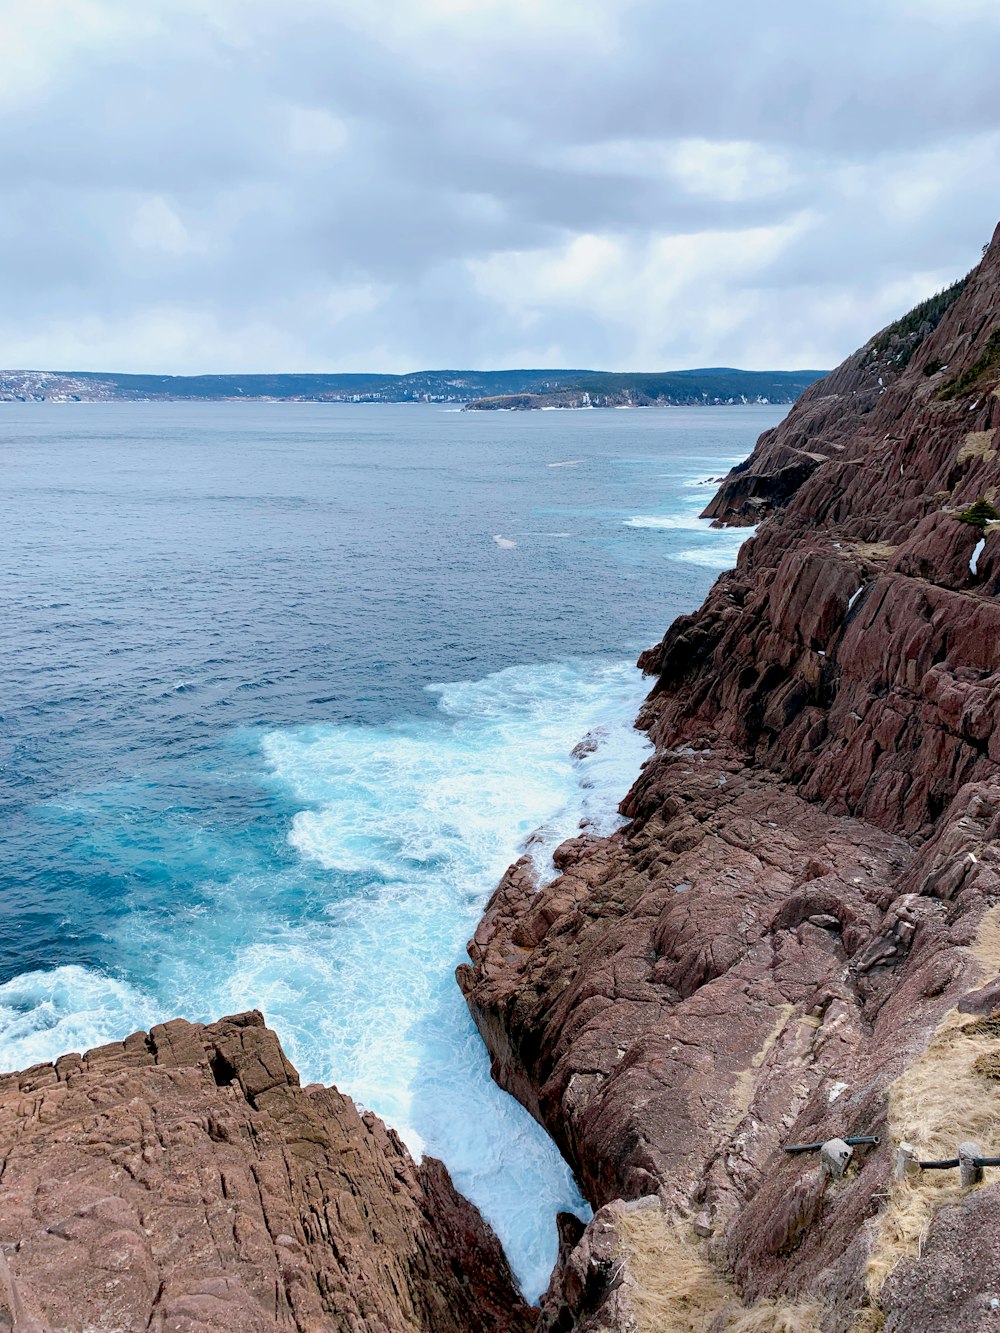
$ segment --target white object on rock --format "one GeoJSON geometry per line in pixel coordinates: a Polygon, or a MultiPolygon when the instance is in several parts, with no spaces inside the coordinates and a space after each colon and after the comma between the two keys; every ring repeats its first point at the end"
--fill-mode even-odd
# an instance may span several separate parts
{"type": "Polygon", "coordinates": [[[825,1142],[821,1148],[820,1153],[821,1171],[833,1179],[839,1179],[843,1177],[853,1156],[853,1150],[842,1138],[835,1138],[825,1142]]]}

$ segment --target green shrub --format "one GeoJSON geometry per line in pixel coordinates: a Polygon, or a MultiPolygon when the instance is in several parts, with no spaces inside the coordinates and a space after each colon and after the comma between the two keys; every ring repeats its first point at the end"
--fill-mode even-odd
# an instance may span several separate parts
{"type": "Polygon", "coordinates": [[[926,299],[881,332],[873,341],[872,351],[875,358],[882,361],[891,350],[895,352],[893,363],[901,369],[907,364],[927,333],[937,327],[946,312],[959,297],[968,280],[967,274],[947,288],[926,299]],[[930,330],[924,328],[929,324],[930,330]]]}
{"type": "Polygon", "coordinates": [[[957,516],[960,521],[984,529],[989,522],[1000,519],[1000,515],[994,505],[984,498],[980,498],[967,509],[957,516]]]}
{"type": "Polygon", "coordinates": [[[996,329],[991,334],[987,341],[982,355],[962,374],[941,388],[938,395],[942,401],[949,401],[976,384],[979,379],[992,369],[1000,366],[1000,329],[996,329]]]}

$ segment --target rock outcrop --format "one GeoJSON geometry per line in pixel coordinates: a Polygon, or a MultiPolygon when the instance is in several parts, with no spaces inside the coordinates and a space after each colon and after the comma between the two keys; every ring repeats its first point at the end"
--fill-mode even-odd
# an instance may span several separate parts
{"type": "Polygon", "coordinates": [[[596,1211],[589,1225],[561,1216],[559,1262],[539,1312],[522,1301],[496,1238],[435,1160],[414,1164],[396,1135],[331,1088],[304,1088],[257,1012],[203,1027],[177,1020],[103,1048],[0,1078],[0,1333],[146,1329],[153,1333],[528,1333],[976,1333],[1000,1325],[1000,1167],[963,1192],[957,1170],[898,1170],[897,1144],[918,1161],[954,1158],[960,1142],[1000,1155],[1000,520],[1000,228],[978,269],[897,322],[814,387],[725,482],[705,514],[716,522],[761,526],[696,614],[680,618],[640,662],[655,681],[641,718],[656,747],[621,807],[628,823],[611,837],[578,836],[556,852],[557,877],[540,888],[527,858],[511,867],[488,906],[458,977],[501,1082],[554,1135],[596,1211]]]}
{"type": "Polygon", "coordinates": [[[430,1158],[416,1166],[395,1133],[332,1088],[301,1087],[274,1034],[254,1011],[204,1027],[177,1020],[90,1052],[0,1077],[0,1328],[17,1333],[148,1330],[152,1333],[269,1333],[277,1330],[319,1333],[520,1333],[534,1326],[534,1314],[519,1296],[499,1243],[473,1207],[456,1193],[442,1164],[430,1158]]]}
{"type": "Polygon", "coordinates": [[[987,521],[1000,489],[1000,228],[979,267],[965,280],[892,326],[813,388],[725,482],[705,514],[721,523],[765,522],[695,615],[681,617],[640,663],[656,679],[641,720],[657,747],[621,808],[631,822],[611,838],[581,837],[559,849],[557,879],[538,890],[527,861],[512,867],[489,904],[458,978],[492,1055],[495,1076],[553,1133],[598,1212],[583,1233],[564,1223],[564,1254],[543,1308],[545,1330],[889,1330],[930,1333],[1000,1327],[1000,1281],[991,1262],[1000,1172],[964,1196],[955,1170],[893,1182],[895,1143],[907,1140],[922,1159],[952,1158],[961,1139],[1000,1155],[1000,524],[987,521]],[[861,1134],[881,1141],[858,1149],[843,1180],[821,1173],[817,1155],[784,1153],[784,1146],[861,1134]]]}

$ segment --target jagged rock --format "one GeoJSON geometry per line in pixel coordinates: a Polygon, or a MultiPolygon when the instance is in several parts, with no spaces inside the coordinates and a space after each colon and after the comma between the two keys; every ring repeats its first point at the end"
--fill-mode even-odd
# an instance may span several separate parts
{"type": "Polygon", "coordinates": [[[935,1217],[922,1246],[919,1260],[901,1261],[883,1289],[883,1303],[887,1312],[884,1333],[981,1333],[1000,1325],[1000,1185],[994,1184],[969,1194],[961,1203],[943,1208],[935,1217]]]}
{"type": "Polygon", "coordinates": [[[205,1027],[177,1020],[87,1053],[0,1077],[0,1325],[19,1333],[98,1329],[163,1333],[267,1333],[279,1329],[313,1333],[519,1333],[534,1326],[533,1313],[519,1297],[499,1243],[473,1207],[456,1193],[442,1164],[431,1158],[416,1166],[395,1133],[332,1088],[301,1087],[274,1034],[254,1011],[205,1027]]]}
{"type": "MultiPolygon", "coordinates": [[[[558,879],[537,891],[521,865],[510,870],[491,901],[458,979],[493,1058],[494,1075],[553,1133],[599,1213],[564,1263],[560,1329],[630,1328],[628,1277],[606,1286],[595,1308],[574,1301],[580,1263],[604,1244],[620,1204],[655,1194],[674,1223],[697,1219],[691,1234],[763,1328],[806,1327],[848,1333],[898,1260],[910,1265],[881,1289],[886,1328],[937,1333],[979,1327],[997,1265],[979,1265],[978,1229],[995,1228],[985,1189],[957,1220],[945,1209],[931,1230],[928,1309],[919,1315],[920,1233],[880,1218],[892,1204],[893,1132],[957,1144],[978,1126],[922,1123],[946,1112],[955,1078],[956,1121],[992,1097],[987,1033],[953,1056],[957,1009],[990,1014],[998,1005],[1000,864],[1000,525],[972,526],[958,517],[974,500],[1000,491],[1000,227],[981,264],[933,321],[886,331],[811,389],[725,483],[705,514],[723,523],[764,522],[696,614],[681,617],[639,664],[657,679],[640,718],[657,749],[620,807],[630,824],[609,838],[561,848],[558,879]],[[879,1147],[858,1149],[843,1179],[829,1180],[782,1151],[782,1145],[879,1134],[879,1147]],[[933,1095],[897,1126],[892,1099],[916,1068],[933,1095]],[[806,1300],[813,1324],[782,1322],[781,1301],[806,1300]],[[952,1264],[959,1322],[949,1323],[945,1267],[952,1264]]],[[[729,1284],[702,1313],[705,1327],[728,1328],[729,1284]]]]}

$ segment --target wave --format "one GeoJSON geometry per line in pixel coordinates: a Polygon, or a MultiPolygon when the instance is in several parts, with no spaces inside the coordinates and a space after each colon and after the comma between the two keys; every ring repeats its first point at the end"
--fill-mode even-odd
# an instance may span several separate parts
{"type": "Polygon", "coordinates": [[[637,529],[666,530],[685,530],[692,531],[705,530],[705,521],[692,514],[685,515],[662,516],[652,515],[637,515],[623,521],[624,526],[637,529]]]}
{"type": "Polygon", "coordinates": [[[126,1036],[168,1017],[150,996],[136,986],[82,966],[68,965],[49,970],[24,973],[0,985],[0,1071],[28,1067],[74,1051],[81,1052],[126,1036]]]}
{"type": "MultiPolygon", "coordinates": [[[[29,973],[0,986],[0,1069],[18,1068],[118,1038],[178,1014],[200,1022],[249,1007],[261,1007],[305,1081],[332,1083],[398,1128],[413,1151],[438,1155],[498,1232],[529,1298],[543,1291],[556,1256],[555,1212],[566,1209],[588,1214],[570,1172],[547,1135],[521,1106],[492,1084],[488,1057],[454,981],[454,970],[499,878],[516,855],[530,853],[542,878],[553,875],[552,850],[583,825],[605,834],[618,826],[617,803],[638,772],[649,742],[631,726],[645,688],[631,664],[575,660],[509,669],[481,680],[434,685],[432,713],[378,727],[327,725],[265,732],[256,741],[288,816],[286,848],[274,848],[272,832],[250,845],[244,836],[160,820],[158,839],[184,862],[171,868],[178,887],[169,904],[135,902],[114,927],[114,956],[124,961],[121,977],[76,965],[29,973]],[[590,732],[590,743],[574,757],[572,748],[590,732]]],[[[124,828],[118,796],[105,792],[103,822],[108,831],[124,828]]]]}
{"type": "Polygon", "coordinates": [[[726,570],[735,567],[739,553],[744,543],[754,535],[756,528],[741,528],[736,531],[730,530],[714,530],[715,538],[711,545],[686,550],[676,553],[672,558],[718,570],[726,570]]]}
{"type": "Polygon", "coordinates": [[[491,1083],[488,1059],[452,977],[488,896],[514,856],[528,850],[542,878],[553,875],[552,851],[583,824],[605,834],[618,826],[617,803],[635,776],[648,742],[631,725],[643,691],[638,672],[626,665],[564,663],[550,666],[513,668],[478,681],[435,685],[436,716],[374,730],[328,727],[270,733],[263,746],[276,777],[305,807],[294,817],[290,838],[299,853],[352,892],[333,897],[325,909],[336,951],[314,983],[317,994],[336,995],[336,1005],[309,1015],[312,1045],[321,1036],[322,1067],[309,1073],[337,1083],[400,1129],[406,1141],[444,1158],[461,1190],[476,1202],[504,1240],[513,1265],[531,1295],[543,1289],[553,1260],[552,1214],[582,1202],[555,1148],[529,1115],[491,1083]],[[602,726],[594,751],[581,761],[570,753],[583,734],[602,726]]]}

